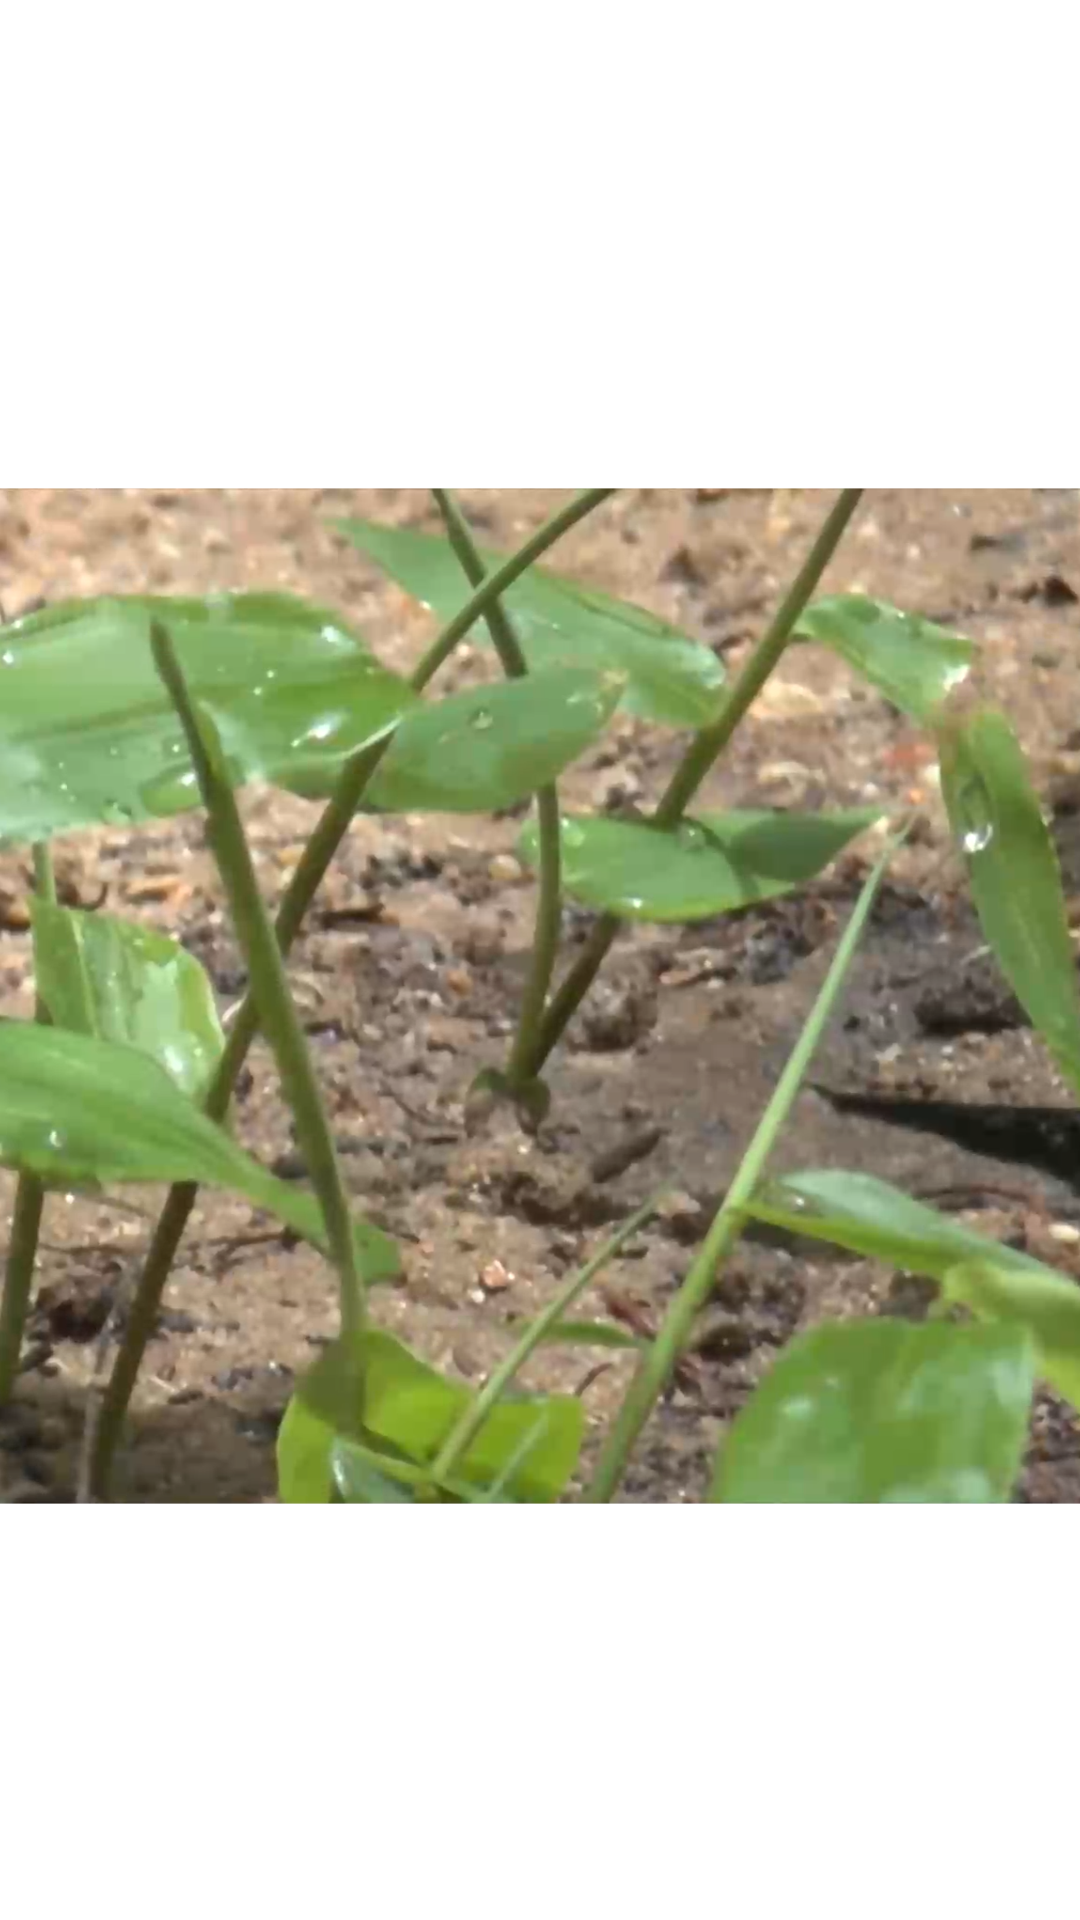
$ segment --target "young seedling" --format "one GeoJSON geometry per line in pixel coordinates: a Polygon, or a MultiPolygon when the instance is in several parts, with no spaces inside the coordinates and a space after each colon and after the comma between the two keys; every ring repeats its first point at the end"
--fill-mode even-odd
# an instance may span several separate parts
{"type": "MultiPolygon", "coordinates": [[[[353,526],[351,536],[444,614],[445,626],[408,684],[380,666],[334,616],[279,595],[73,603],[5,629],[8,701],[0,721],[17,750],[0,758],[0,833],[39,842],[38,887],[48,892],[47,841],[99,819],[116,824],[179,811],[204,798],[252,983],[224,1041],[204,975],[174,944],[104,916],[76,916],[42,898],[34,906],[35,966],[52,1027],[0,1028],[0,1101],[5,1157],[21,1171],[0,1325],[0,1390],[17,1366],[44,1188],[54,1179],[173,1179],[106,1391],[91,1457],[92,1493],[106,1493],[127,1404],[200,1179],[235,1188],[329,1250],[341,1282],[343,1336],[300,1386],[281,1433],[282,1495],[302,1499],[394,1497],[557,1499],[574,1471],[581,1431],[580,1402],[505,1397],[518,1365],[540,1338],[575,1336],[558,1298],[478,1397],[444,1379],[367,1321],[365,1286],[396,1268],[393,1244],[350,1213],[281,962],[357,808],[489,811],[535,796],[536,820],[522,840],[540,875],[536,933],[515,1037],[501,1086],[536,1120],[547,1096],[539,1075],[626,919],[694,920],[773,896],[814,877],[875,814],[687,813],[702,782],[790,645],[827,645],[904,711],[941,733],[944,785],[989,937],[1067,1076],[1080,1081],[1080,1026],[1062,905],[1046,884],[1045,832],[997,721],[969,722],[942,704],[970,668],[970,643],[861,595],[809,601],[858,501],[857,489],[841,494],[771,627],[729,690],[714,654],[644,613],[531,569],[557,538],[610,496],[600,488],[578,495],[510,559],[480,553],[450,492],[434,490],[449,539],[353,526]],[[635,713],[693,736],[652,821],[561,818],[556,782],[565,766],[594,741],[619,700],[635,713]],[[260,1022],[272,1044],[319,1200],[282,1187],[237,1148],[221,1128],[238,1070],[260,1022]],[[257,892],[231,789],[252,777],[329,801],[271,928],[257,892]],[[507,679],[435,702],[420,700],[439,667],[484,619],[507,679]],[[564,890],[600,913],[590,943],[552,994],[564,890]],[[165,694],[146,644],[150,623],[165,694]]],[[[880,1232],[895,1250],[897,1196],[876,1197],[869,1227],[849,1175],[812,1202],[790,1182],[762,1187],[757,1176],[806,1064],[799,1053],[773,1100],[706,1244],[645,1358],[601,1457],[589,1497],[610,1498],[742,1219],[756,1208],[828,1238],[880,1232]]],[[[1069,1284],[1037,1267],[1043,1294],[1007,1250],[908,1220],[907,1249],[986,1322],[1012,1320],[1063,1380],[1076,1354],[1069,1284]]],[[[954,1353],[924,1344],[904,1364],[951,1367],[954,1353]]],[[[1001,1453],[983,1484],[1001,1487],[1001,1453]]],[[[983,1395],[986,1431],[997,1417],[983,1395]]]]}

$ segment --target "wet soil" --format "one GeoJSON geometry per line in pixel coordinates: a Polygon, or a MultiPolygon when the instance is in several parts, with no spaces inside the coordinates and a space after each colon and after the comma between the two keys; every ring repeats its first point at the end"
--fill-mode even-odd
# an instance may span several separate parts
{"type": "MultiPolygon", "coordinates": [[[[872,833],[802,896],[691,927],[629,930],[551,1068],[552,1114],[535,1136],[501,1112],[468,1127],[463,1097],[476,1070],[504,1059],[527,956],[534,894],[513,853],[520,821],[419,816],[357,820],[293,959],[293,976],[358,1205],[402,1241],[405,1279],[375,1297],[378,1319],[463,1379],[479,1383],[505,1349],[508,1323],[539,1308],[565,1273],[663,1180],[673,1193],[582,1306],[651,1326],[678,1283],[799,1030],[878,841],[872,833]]],[[[1080,1139],[1067,1096],[984,951],[919,733],[826,655],[793,651],[705,790],[711,805],[916,805],[921,823],[884,889],[845,1001],[778,1154],[777,1166],[848,1166],[878,1173],[1080,1277],[1080,1139]]],[[[1080,491],[871,492],[824,587],[866,590],[958,628],[981,642],[981,681],[1011,712],[1050,796],[1068,890],[1080,913],[1080,491]]],[[[323,1263],[241,1202],[202,1193],[138,1391],[116,1493],[127,1501],[260,1501],[274,1497],[274,1434],[294,1378],[335,1329],[334,1286],[323,1263]]],[[[0,493],[0,602],[9,618],[36,600],[100,591],[286,587],[342,611],[391,665],[408,666],[431,634],[428,619],[337,538],[328,522],[344,511],[425,527],[434,521],[421,491],[22,491],[0,493]]],[[[737,666],[808,546],[828,498],[811,492],[627,491],[563,544],[561,568],[673,618],[737,666]]],[[[638,1502],[698,1499],[721,1431],[791,1334],[828,1315],[926,1312],[927,1290],[908,1276],[765,1234],[743,1242],[721,1277],[688,1365],[639,1447],[625,1493],[638,1502]]],[[[17,1403],[0,1421],[0,1496],[10,1501],[70,1498],[89,1385],[107,1366],[160,1196],[137,1188],[119,1209],[78,1195],[49,1197],[26,1371],[17,1403]]],[[[66,898],[172,928],[208,968],[224,1008],[243,990],[243,971],[196,814],[151,830],[73,836],[58,855],[66,898]]],[[[617,809],[658,794],[683,742],[626,719],[564,782],[570,804],[617,809]]],[[[1080,1499],[1080,1431],[1069,1411],[1042,1395],[1018,1498],[1037,1502],[1080,1499]]],[[[303,1175],[266,1049],[257,1047],[239,1090],[236,1127],[246,1144],[288,1178],[303,1175]]],[[[317,813],[298,800],[257,792],[243,802],[261,877],[271,900],[281,893],[317,813]]],[[[0,855],[0,1013],[26,1015],[32,1006],[24,857],[0,855]]],[[[619,1356],[586,1385],[594,1356],[548,1350],[530,1371],[534,1383],[584,1392],[594,1442],[626,1382],[619,1356]]],[[[461,496],[490,545],[515,545],[563,495],[489,490],[461,496]]],[[[488,667],[466,651],[443,676],[447,688],[488,667]]],[[[569,910],[567,953],[586,938],[591,916],[569,910]]]]}

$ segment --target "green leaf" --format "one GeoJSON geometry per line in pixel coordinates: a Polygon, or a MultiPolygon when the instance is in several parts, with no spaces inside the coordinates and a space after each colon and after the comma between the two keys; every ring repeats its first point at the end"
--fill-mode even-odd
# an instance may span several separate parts
{"type": "Polygon", "coordinates": [[[990,1258],[1014,1271],[1042,1275],[1053,1271],[1027,1255],[993,1241],[916,1200],[889,1183],[871,1175],[830,1169],[801,1171],[761,1186],[746,1207],[747,1215],[806,1237],[826,1241],[849,1251],[942,1281],[950,1267],[965,1261],[990,1258]]]}
{"type": "MultiPolygon", "coordinates": [[[[2,1021],[0,1025],[0,1164],[37,1175],[51,1184],[130,1182],[195,1182],[232,1190],[279,1217],[305,1239],[326,1250],[322,1212],[310,1197],[268,1173],[183,1094],[156,1060],[130,1046],[28,1022],[2,1021]]],[[[369,1223],[354,1222],[364,1275],[370,1282],[395,1277],[401,1264],[395,1244],[369,1223]]]]}
{"type": "Polygon", "coordinates": [[[601,1346],[619,1354],[639,1354],[651,1343],[618,1327],[609,1327],[606,1321],[556,1321],[540,1341],[541,1346],[601,1346]]]}
{"type": "Polygon", "coordinates": [[[1058,1393],[1080,1409],[1080,1286],[1070,1278],[1047,1269],[1035,1274],[1017,1272],[1001,1265],[996,1247],[991,1257],[952,1268],[944,1276],[943,1291],[947,1300],[966,1306],[979,1318],[1025,1329],[1034,1339],[1040,1353],[1040,1371],[1058,1393]]]}
{"type": "MultiPolygon", "coordinates": [[[[352,1343],[339,1341],[328,1347],[298,1385],[278,1435],[279,1487],[283,1501],[324,1502],[331,1498],[335,1440],[353,1440],[377,1452],[396,1450],[413,1466],[430,1466],[473,1395],[426,1365],[389,1334],[371,1329],[352,1343]]],[[[523,1396],[497,1404],[459,1465],[458,1476],[471,1487],[489,1488],[524,1441],[533,1437],[538,1411],[546,1411],[547,1423],[511,1474],[508,1492],[518,1501],[549,1502],[558,1499],[575,1469],[584,1427],[584,1410],[579,1399],[561,1396],[523,1396]]]]}
{"type": "Polygon", "coordinates": [[[871,1175],[837,1170],[806,1170],[762,1186],[744,1208],[748,1216],[942,1282],[950,1268],[967,1261],[991,1259],[996,1265],[1020,1274],[1044,1275],[1053,1271],[1025,1254],[993,1241],[953,1221],[886,1182],[871,1175]]]}
{"type": "MultiPolygon", "coordinates": [[[[700,728],[714,718],[722,701],[725,670],[713,652],[641,608],[580,587],[544,569],[532,568],[502,597],[528,662],[533,669],[560,664],[588,665],[625,676],[624,706],[639,716],[678,728],[700,728]]],[[[389,528],[360,520],[337,521],[339,531],[446,624],[462,609],[472,592],[447,540],[408,529],[389,528]]],[[[489,573],[503,563],[507,556],[484,549],[481,556],[489,573]]],[[[480,623],[472,637],[486,641],[487,629],[480,623]]]]}
{"type": "Polygon", "coordinates": [[[1023,1330],[1008,1326],[911,1325],[883,1320],[823,1326],[797,1339],[780,1358],[733,1425],[720,1457],[712,1498],[739,1503],[989,1503],[1008,1499],[1022,1460],[1035,1376],[1035,1347],[1023,1330]]]}
{"type": "Polygon", "coordinates": [[[36,988],[55,1026],[134,1046],[155,1058],[181,1090],[196,1099],[204,1092],[222,1055],[224,1040],[212,989],[203,966],[176,941],[165,935],[109,915],[72,910],[35,898],[31,904],[36,988]]]}
{"type": "Polygon", "coordinates": [[[330,1461],[333,1486],[339,1500],[344,1503],[369,1504],[413,1504],[413,1494],[407,1486],[389,1476],[376,1461],[377,1457],[356,1443],[338,1438],[331,1445],[330,1461]]]}
{"type": "Polygon", "coordinates": [[[983,931],[1013,989],[1075,1093],[1080,1094],[1080,1012],[1075,963],[1057,859],[1019,744],[1007,718],[992,709],[980,708],[962,720],[949,714],[938,728],[943,791],[953,828],[964,854],[983,931]]]}
{"type": "MultiPolygon", "coordinates": [[[[880,808],[814,814],[753,811],[702,814],[671,829],[601,817],[570,817],[562,823],[563,880],[566,891],[582,902],[629,919],[659,922],[684,922],[706,918],[787,892],[814,877],[856,836],[880,818],[880,808]]],[[[521,855],[535,865],[537,857],[536,826],[531,821],[520,838],[521,855]]]]}
{"type": "Polygon", "coordinates": [[[891,605],[859,595],[842,595],[820,599],[807,608],[795,626],[795,636],[821,643],[837,653],[903,711],[921,722],[931,719],[945,697],[967,677],[976,654],[973,643],[921,617],[904,613],[891,605]]]}
{"type": "Polygon", "coordinates": [[[153,617],[167,624],[192,694],[211,708],[236,781],[258,776],[280,782],[288,772],[329,775],[351,752],[388,732],[415,697],[403,681],[382,667],[335,615],[285,595],[249,594],[204,599],[112,598],[66,603],[0,628],[0,835],[12,840],[40,840],[96,822],[125,824],[190,808],[199,802],[182,728],[153,665],[148,638],[153,617]]]}
{"type": "Polygon", "coordinates": [[[553,668],[524,679],[482,687],[415,708],[401,724],[368,788],[367,804],[384,811],[430,810],[453,812],[487,812],[511,805],[549,783],[599,736],[618,703],[623,684],[615,677],[572,668],[553,668]]]}

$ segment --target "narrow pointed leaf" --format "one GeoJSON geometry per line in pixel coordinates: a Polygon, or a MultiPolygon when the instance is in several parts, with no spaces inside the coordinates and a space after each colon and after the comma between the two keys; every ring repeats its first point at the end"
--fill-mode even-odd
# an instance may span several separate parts
{"type": "Polygon", "coordinates": [[[190,808],[199,801],[180,724],[154,669],[149,646],[150,622],[156,617],[169,626],[189,687],[215,714],[235,781],[259,776],[282,782],[289,772],[321,773],[326,780],[351,752],[390,730],[415,697],[404,681],[382,667],[335,615],[286,595],[244,594],[197,599],[111,598],[67,603],[0,628],[0,838],[38,841],[97,821],[121,825],[190,808]]]}
{"type": "Polygon", "coordinates": [[[420,810],[486,812],[510,805],[548,784],[599,736],[619,701],[621,682],[615,677],[572,668],[554,668],[516,681],[485,686],[413,709],[400,726],[368,788],[368,804],[384,811],[420,810]]]}
{"type": "MultiPolygon", "coordinates": [[[[27,1022],[4,1021],[0,1023],[0,1164],[35,1174],[52,1184],[192,1181],[232,1190],[271,1212],[311,1243],[326,1247],[321,1210],[309,1196],[267,1172],[183,1094],[156,1060],[130,1046],[27,1022]]],[[[400,1265],[396,1245],[378,1229],[358,1219],[354,1224],[366,1278],[373,1281],[395,1277],[400,1265]]]]}
{"type": "Polygon", "coordinates": [[[801,616],[795,627],[795,636],[824,644],[841,657],[903,712],[922,722],[931,719],[945,697],[967,677],[976,654],[973,643],[921,617],[904,613],[890,604],[858,595],[841,595],[817,600],[801,616]]]}
{"type": "MultiPolygon", "coordinates": [[[[725,675],[722,664],[712,651],[643,609],[581,587],[545,569],[532,568],[502,597],[526,656],[533,669],[560,664],[588,665],[625,676],[624,706],[642,717],[679,728],[700,728],[715,716],[721,702],[725,675]]],[[[339,521],[339,531],[446,624],[462,609],[472,591],[447,540],[408,529],[389,528],[362,521],[339,521]]],[[[494,571],[507,556],[487,550],[481,553],[488,571],[494,571]]],[[[480,623],[472,637],[486,642],[486,628],[480,623]]]]}
{"type": "MultiPolygon", "coordinates": [[[[380,1451],[394,1448],[413,1466],[430,1467],[473,1395],[423,1363],[391,1335],[372,1329],[351,1343],[339,1341],[327,1348],[297,1387],[279,1433],[278,1454],[280,1495],[287,1501],[324,1502],[332,1498],[334,1446],[339,1439],[352,1440],[380,1451]]],[[[458,1466],[457,1477],[472,1486],[490,1488],[533,1428],[541,1408],[549,1415],[546,1426],[512,1473],[507,1490],[515,1500],[548,1502],[558,1498],[575,1469],[585,1422],[581,1400],[563,1396],[523,1396],[498,1403],[458,1466]]]]}
{"type": "MultiPolygon", "coordinates": [[[[566,891],[584,903],[629,919],[658,922],[685,922],[705,918],[784,893],[821,873],[852,839],[880,818],[880,809],[813,814],[755,811],[700,814],[672,829],[599,817],[567,817],[562,826],[563,878],[566,891]]],[[[534,864],[538,856],[535,823],[528,824],[519,842],[523,856],[534,864]]]]}
{"type": "MultiPolygon", "coordinates": [[[[649,1344],[648,1340],[610,1322],[585,1319],[568,1319],[554,1322],[546,1329],[537,1344],[542,1345],[556,1345],[617,1350],[641,1350],[649,1344]]],[[[509,1331],[517,1331],[527,1323],[511,1323],[509,1331]]]]}
{"type": "Polygon", "coordinates": [[[1001,1265],[995,1248],[987,1258],[950,1269],[943,1282],[944,1297],[968,1308],[981,1320],[999,1322],[1028,1331],[1039,1351],[1039,1371],[1058,1393],[1080,1409],[1080,1286],[1070,1277],[1047,1270],[1037,1274],[1020,1273],[1001,1265]]]}
{"type": "Polygon", "coordinates": [[[136,1047],[156,1059],[182,1091],[196,1100],[205,1091],[225,1046],[213,991],[203,966],[176,941],[166,935],[107,914],[77,911],[35,899],[31,904],[36,988],[55,1026],[136,1047]]]}
{"type": "Polygon", "coordinates": [[[734,1424],[722,1448],[712,1498],[739,1503],[985,1503],[1006,1501],[1021,1466],[1035,1376],[1035,1346],[1023,1329],[1009,1326],[913,1325],[883,1320],[823,1326],[797,1339],[779,1359],[734,1424]]]}
{"type": "Polygon", "coordinates": [[[941,1282],[950,1268],[968,1261],[992,1260],[996,1265],[1019,1274],[1045,1275],[1054,1271],[1021,1252],[997,1243],[952,1220],[872,1175],[836,1170],[807,1170],[785,1176],[758,1189],[744,1210],[750,1217],[941,1282]]]}
{"type": "Polygon", "coordinates": [[[967,863],[973,893],[983,930],[1005,975],[1075,1093],[1080,1095],[1080,998],[1058,862],[1020,746],[1004,714],[981,707],[963,719],[949,714],[939,727],[942,786],[954,831],[967,863]]]}

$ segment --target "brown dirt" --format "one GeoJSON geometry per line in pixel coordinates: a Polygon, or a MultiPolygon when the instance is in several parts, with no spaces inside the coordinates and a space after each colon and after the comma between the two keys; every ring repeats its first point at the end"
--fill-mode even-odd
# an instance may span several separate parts
{"type": "MultiPolygon", "coordinates": [[[[537,1309],[562,1275],[664,1178],[677,1188],[663,1218],[639,1234],[607,1279],[632,1310],[654,1318],[678,1282],[810,1004],[876,842],[870,837],[803,897],[689,929],[635,929],[617,949],[592,1004],[552,1066],[553,1114],[535,1139],[497,1115],[478,1133],[464,1128],[462,1096],[477,1067],[502,1060],[528,951],[532,890],[511,857],[518,821],[413,816],[357,820],[292,967],[359,1205],[402,1238],[406,1281],[378,1296],[377,1314],[437,1363],[476,1383],[505,1348],[506,1322],[537,1309]]],[[[919,803],[923,825],[895,866],[816,1077],[832,1087],[992,1103],[1068,1104],[1039,1047],[978,953],[980,943],[917,732],[826,656],[800,649],[771,686],[707,790],[713,804],[919,803]]],[[[9,618],[31,601],[104,590],[191,591],[280,585],[343,610],[391,665],[407,666],[431,632],[429,622],[327,527],[339,511],[428,526],[433,517],[420,491],[24,491],[0,493],[0,600],[9,618]]],[[[1080,893],[1080,520],[1077,491],[871,492],[825,586],[863,589],[955,626],[983,643],[983,681],[1007,705],[1055,796],[1067,882],[1080,893]]],[[[334,1288],[326,1267],[240,1203],[206,1193],[193,1219],[137,1399],[118,1492],[126,1500],[255,1501],[273,1497],[275,1430],[293,1378],[334,1329],[334,1288]]],[[[738,664],[806,549],[827,498],[814,493],[629,491],[564,542],[561,568],[673,618],[738,664]]],[[[818,1248],[754,1242],[741,1246],[718,1287],[692,1371],[650,1426],[626,1489],[637,1500],[696,1499],[719,1433],[785,1339],[823,1314],[924,1311],[926,1293],[911,1281],[818,1248]]],[[[0,1430],[0,1488],[7,1500],[68,1496],[101,1326],[136,1273],[159,1196],[133,1190],[124,1213],[78,1196],[49,1200],[34,1321],[35,1362],[0,1430]]],[[[1080,1220],[1080,1200],[1066,1178],[1016,1163],[1015,1140],[997,1157],[836,1106],[811,1091],[801,1097],[779,1163],[863,1167],[955,1208],[1080,1277],[1080,1248],[1050,1230],[1080,1220]]],[[[149,831],[84,835],[65,844],[60,865],[69,898],[171,926],[208,967],[224,1006],[243,979],[197,815],[149,831]]],[[[678,738],[626,722],[564,782],[570,803],[614,807],[657,794],[681,747],[678,738]]],[[[1020,1497],[1043,1502],[1080,1499],[1080,1432],[1064,1408],[1042,1399],[1020,1497]]],[[[267,894],[280,894],[316,812],[299,801],[258,793],[244,805],[267,894]]],[[[0,855],[0,1013],[27,1014],[31,1003],[23,857],[0,855]]],[[[297,1170],[266,1050],[257,1049],[237,1100],[240,1135],[266,1161],[297,1170]]],[[[515,545],[562,496],[489,490],[462,495],[476,525],[493,545],[515,545]]],[[[549,1352],[531,1370],[536,1383],[577,1388],[590,1358],[549,1352]]],[[[627,1373],[619,1360],[586,1391],[594,1434],[610,1414],[627,1373]]],[[[569,944],[581,941],[589,916],[570,913],[569,944]]],[[[447,685],[477,669],[467,657],[453,664],[447,685]]]]}

